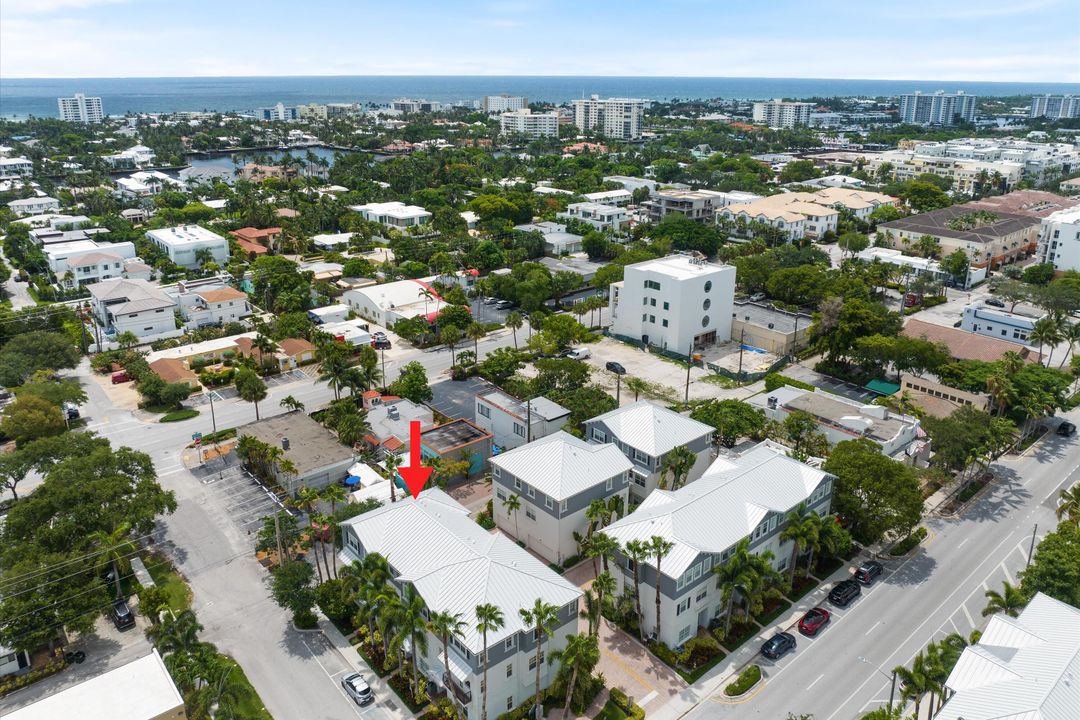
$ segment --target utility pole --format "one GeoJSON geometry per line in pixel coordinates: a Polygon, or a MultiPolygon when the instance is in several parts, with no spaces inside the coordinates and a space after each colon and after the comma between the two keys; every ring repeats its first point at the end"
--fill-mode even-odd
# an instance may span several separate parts
{"type": "Polygon", "coordinates": [[[693,341],[690,346],[688,357],[686,380],[684,396],[684,404],[689,404],[689,388],[693,358],[693,341]]]}
{"type": "Polygon", "coordinates": [[[531,395],[527,400],[527,412],[526,423],[527,443],[531,443],[531,395]]]}
{"type": "Polygon", "coordinates": [[[284,555],[281,535],[280,518],[280,513],[276,511],[274,517],[276,542],[278,558],[279,567],[284,564],[284,555]]]}
{"type": "Polygon", "coordinates": [[[893,708],[894,703],[894,699],[897,677],[895,669],[892,673],[892,677],[890,691],[890,695],[887,708],[890,716],[891,716],[893,708]]]}
{"type": "Polygon", "coordinates": [[[743,355],[743,349],[745,333],[745,330],[742,330],[740,334],[739,362],[738,371],[738,375],[740,380],[742,379],[743,355]]]}
{"type": "Polygon", "coordinates": [[[621,406],[621,380],[622,374],[617,372],[617,396],[616,398],[617,402],[617,406],[621,406]]]}
{"type": "Polygon", "coordinates": [[[383,386],[382,384],[383,392],[384,396],[387,392],[387,384],[385,362],[385,345],[380,348],[381,357],[382,371],[383,386]]]}
{"type": "Polygon", "coordinates": [[[1032,559],[1033,553],[1035,547],[1036,537],[1038,526],[1036,522],[1033,529],[1032,536],[1026,563],[1025,568],[1029,567],[1032,559]]]}

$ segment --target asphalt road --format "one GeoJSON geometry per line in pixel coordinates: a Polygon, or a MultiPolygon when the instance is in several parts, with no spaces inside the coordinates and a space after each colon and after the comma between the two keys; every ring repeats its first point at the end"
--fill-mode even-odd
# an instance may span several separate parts
{"type": "MultiPolygon", "coordinates": [[[[201,636],[238,660],[274,718],[315,720],[363,717],[372,720],[390,720],[393,716],[383,703],[397,699],[380,697],[374,705],[359,709],[344,696],[338,681],[350,666],[319,634],[300,633],[290,628],[289,615],[270,600],[267,572],[253,559],[253,532],[260,516],[274,509],[264,495],[233,474],[216,480],[216,474],[198,477],[187,470],[181,457],[194,432],[211,432],[210,407],[200,404],[201,415],[188,421],[166,424],[147,422],[126,409],[114,407],[85,362],[77,370],[90,399],[82,409],[89,429],[109,438],[115,446],[128,445],[151,455],[163,487],[176,493],[178,510],[161,521],[154,541],[172,557],[194,591],[194,609],[205,629],[201,636]]],[[[327,385],[309,379],[273,386],[259,407],[262,418],[281,413],[280,400],[290,394],[312,409],[334,398],[327,385]]],[[[418,359],[428,370],[429,381],[435,383],[450,366],[450,352],[445,350],[421,351],[398,343],[386,356],[387,374],[392,380],[406,363],[418,359]]],[[[256,418],[252,404],[233,398],[213,403],[218,429],[249,423],[256,418]]],[[[514,343],[508,331],[498,331],[480,342],[481,354],[514,343]]]]}
{"type": "MultiPolygon", "coordinates": [[[[1025,564],[1035,524],[1039,539],[1055,527],[1054,509],[1059,490],[1080,480],[1080,440],[1049,435],[1022,458],[1010,457],[992,467],[1001,479],[983,493],[960,519],[932,518],[925,522],[931,533],[922,551],[903,561],[884,559],[888,573],[844,610],[825,605],[834,615],[832,623],[812,639],[798,635],[798,648],[775,664],[755,657],[762,665],[766,682],[748,699],[733,704],[723,696],[721,683],[700,697],[689,692],[680,705],[663,714],[665,718],[684,716],[692,720],[721,717],[784,719],[790,713],[811,713],[816,720],[851,720],[888,702],[892,667],[906,664],[931,641],[957,631],[966,637],[973,628],[986,626],[981,614],[986,589],[1000,590],[1002,580],[1014,580],[1025,564]]],[[[822,602],[825,591],[820,590],[801,606],[822,602]]],[[[1078,413],[1070,413],[1069,419],[1076,423],[1078,413]]]]}

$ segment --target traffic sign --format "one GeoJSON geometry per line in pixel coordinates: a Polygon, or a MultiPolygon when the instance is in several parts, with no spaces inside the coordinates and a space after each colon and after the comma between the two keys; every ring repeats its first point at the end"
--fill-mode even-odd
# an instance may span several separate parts
{"type": "Polygon", "coordinates": [[[198,441],[202,438],[203,434],[200,432],[194,432],[192,435],[192,439],[196,441],[198,441]]]}

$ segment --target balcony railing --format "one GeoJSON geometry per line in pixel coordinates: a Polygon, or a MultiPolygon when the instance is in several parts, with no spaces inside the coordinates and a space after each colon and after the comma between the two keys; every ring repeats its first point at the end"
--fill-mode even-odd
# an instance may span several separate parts
{"type": "Polygon", "coordinates": [[[471,690],[459,686],[448,673],[444,672],[442,677],[442,681],[445,687],[451,689],[456,700],[463,705],[471,704],[472,698],[471,690]]]}

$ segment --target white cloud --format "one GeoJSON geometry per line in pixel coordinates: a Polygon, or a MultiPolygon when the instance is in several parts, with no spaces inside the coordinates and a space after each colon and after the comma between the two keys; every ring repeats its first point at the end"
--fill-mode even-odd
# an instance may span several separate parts
{"type": "Polygon", "coordinates": [[[60,11],[89,9],[97,6],[106,5],[123,4],[130,0],[5,0],[0,6],[0,15],[13,16],[40,15],[51,14],[60,11]]]}

